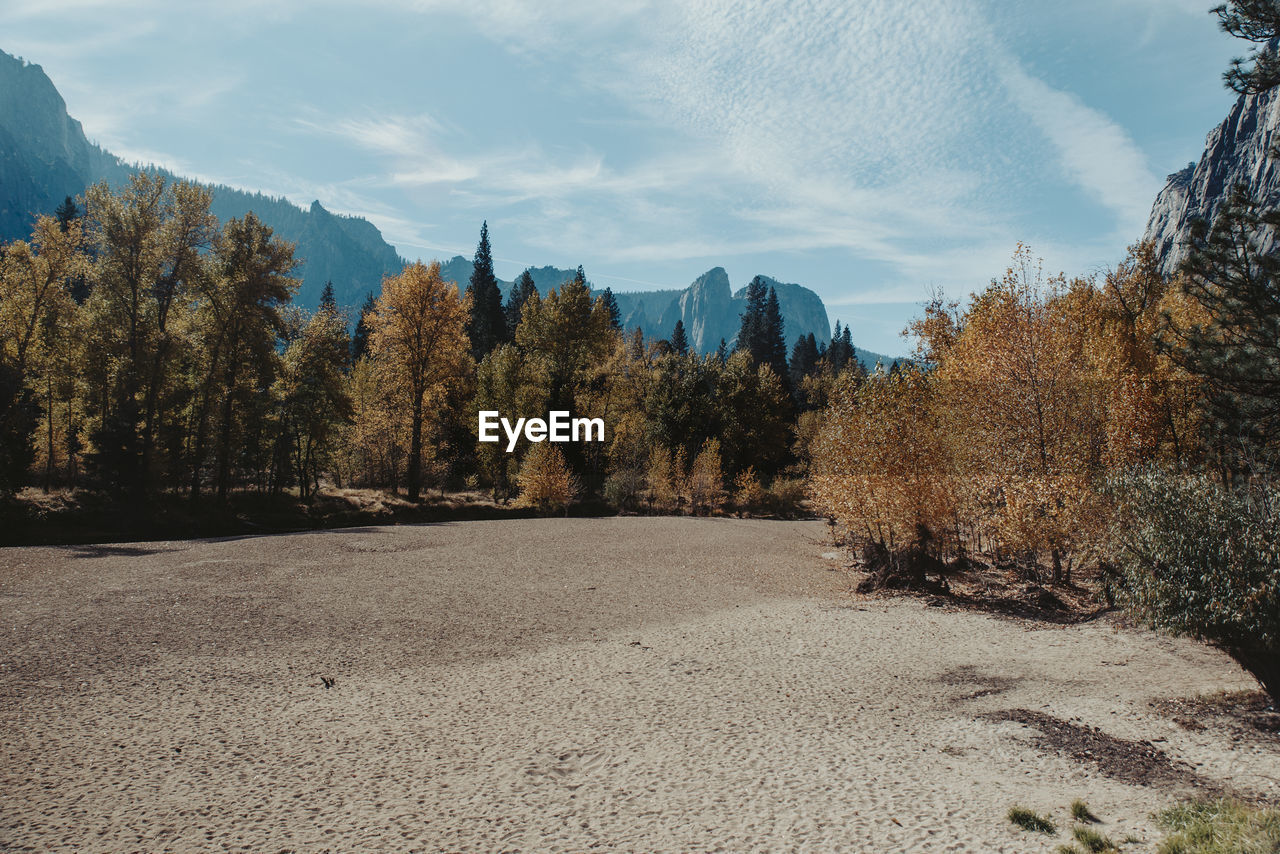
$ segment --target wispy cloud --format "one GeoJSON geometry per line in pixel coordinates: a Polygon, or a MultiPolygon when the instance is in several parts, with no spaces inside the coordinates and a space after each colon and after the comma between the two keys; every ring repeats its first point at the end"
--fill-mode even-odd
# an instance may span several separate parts
{"type": "Polygon", "coordinates": [[[1151,172],[1144,154],[1120,125],[1100,112],[1089,107],[1073,94],[1053,88],[1028,74],[1017,64],[1010,62],[1005,67],[1003,80],[1014,101],[1043,133],[1046,140],[1058,154],[1062,166],[1072,179],[1116,215],[1119,232],[1135,236],[1141,233],[1153,200],[1163,183],[1151,172]]]}

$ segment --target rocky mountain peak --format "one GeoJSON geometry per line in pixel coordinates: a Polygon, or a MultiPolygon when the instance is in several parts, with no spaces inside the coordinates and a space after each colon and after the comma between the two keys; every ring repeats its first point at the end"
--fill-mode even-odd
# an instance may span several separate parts
{"type": "MultiPolygon", "coordinates": [[[[1162,272],[1173,275],[1186,257],[1191,225],[1196,219],[1212,220],[1235,185],[1244,184],[1251,195],[1269,209],[1280,209],[1280,159],[1268,154],[1280,139],[1280,90],[1273,90],[1256,95],[1245,95],[1238,98],[1224,121],[1207,136],[1205,149],[1199,161],[1169,176],[1166,185],[1155,200],[1144,237],[1154,242],[1162,272]]],[[[1275,242],[1272,237],[1264,248],[1275,242]]]]}

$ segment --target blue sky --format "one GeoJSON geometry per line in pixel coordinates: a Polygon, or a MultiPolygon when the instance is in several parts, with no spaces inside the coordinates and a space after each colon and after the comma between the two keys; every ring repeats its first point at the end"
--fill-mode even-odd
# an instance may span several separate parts
{"type": "Polygon", "coordinates": [[[812,287],[863,348],[897,354],[909,346],[898,334],[933,289],[960,298],[1001,273],[1019,240],[1055,271],[1084,276],[1115,264],[1140,234],[1165,175],[1198,158],[1207,132],[1223,118],[1233,97],[1220,86],[1221,70],[1244,47],[1217,31],[1208,0],[1070,0],[1061,4],[979,0],[692,0],[672,4],[645,0],[379,0],[361,4],[234,0],[205,4],[118,0],[11,0],[0,8],[0,48],[44,66],[90,137],[126,159],[160,163],[177,172],[368,217],[408,259],[472,255],[483,218],[490,223],[498,274],[511,279],[526,265],[584,266],[592,281],[619,289],[683,287],[712,266],[725,266],[736,288],[758,272],[812,287]]]}

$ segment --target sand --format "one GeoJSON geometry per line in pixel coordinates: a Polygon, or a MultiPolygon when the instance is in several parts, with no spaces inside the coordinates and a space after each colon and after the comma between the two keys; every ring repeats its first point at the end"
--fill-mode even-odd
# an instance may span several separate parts
{"type": "Polygon", "coordinates": [[[1175,722],[1159,700],[1257,688],[1228,658],[1200,645],[1119,626],[1109,618],[1065,627],[933,607],[916,600],[860,598],[821,524],[718,519],[624,518],[484,521],[188,542],[0,550],[0,850],[497,851],[1050,851],[1063,841],[1021,832],[1004,818],[1015,803],[1053,814],[1064,825],[1070,800],[1084,797],[1115,838],[1134,833],[1147,851],[1158,836],[1149,814],[1182,796],[1225,789],[1256,798],[1280,800],[1280,741],[1275,734],[1175,722]]]}

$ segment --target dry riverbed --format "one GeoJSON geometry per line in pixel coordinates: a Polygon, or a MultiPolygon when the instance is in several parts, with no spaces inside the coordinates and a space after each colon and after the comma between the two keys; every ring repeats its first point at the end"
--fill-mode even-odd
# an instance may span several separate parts
{"type": "Polygon", "coordinates": [[[1220,791],[1280,800],[1280,737],[1236,722],[1196,696],[1256,688],[1227,658],[1202,646],[1116,626],[1107,618],[1067,627],[928,606],[916,600],[858,598],[820,523],[673,518],[610,518],[480,521],[215,540],[0,550],[0,850],[126,851],[599,850],[1050,851],[1063,840],[1026,834],[1004,818],[1014,803],[1052,814],[1064,825],[1070,800],[1084,797],[1112,836],[1155,841],[1150,814],[1181,796],[1220,791]]]}

